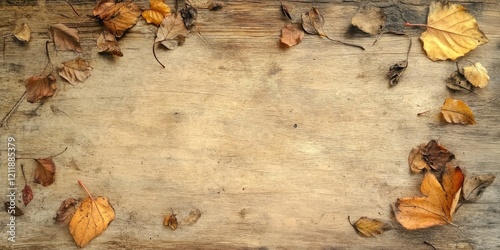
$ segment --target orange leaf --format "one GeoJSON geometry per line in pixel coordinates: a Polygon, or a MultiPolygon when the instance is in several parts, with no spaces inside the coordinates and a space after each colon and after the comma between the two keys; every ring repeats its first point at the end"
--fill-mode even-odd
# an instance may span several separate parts
{"type": "Polygon", "coordinates": [[[449,123],[453,123],[470,124],[472,125],[476,123],[473,113],[469,106],[461,100],[450,98],[446,98],[445,102],[441,108],[441,113],[444,119],[449,123]]]}
{"type": "Polygon", "coordinates": [[[55,180],[55,170],[56,172],[55,164],[52,159],[52,157],[48,157],[50,158],[40,159],[36,159],[36,160],[38,164],[34,174],[34,182],[40,184],[45,187],[51,185],[55,180]]]}
{"type": "Polygon", "coordinates": [[[407,229],[418,229],[447,224],[452,222],[452,216],[455,210],[460,197],[460,193],[464,180],[464,176],[460,168],[452,165],[447,165],[443,174],[441,183],[439,183],[435,176],[427,171],[421,185],[421,192],[426,196],[422,197],[407,197],[398,199],[393,208],[397,220],[401,225],[407,229]]]}
{"type": "Polygon", "coordinates": [[[177,230],[176,229],[178,225],[178,222],[176,216],[177,215],[173,213],[173,209],[170,214],[165,216],[164,219],[164,226],[169,227],[173,230],[177,230]]]}
{"type": "Polygon", "coordinates": [[[300,29],[299,29],[294,26],[290,24],[286,24],[283,28],[281,32],[281,40],[280,38],[281,43],[289,47],[295,46],[296,45],[300,43],[304,37],[304,31],[300,29]]]}
{"type": "Polygon", "coordinates": [[[103,0],[99,1],[93,11],[93,15],[99,18],[103,23],[106,30],[117,37],[121,37],[124,33],[127,30],[136,24],[141,13],[140,7],[131,2],[115,2],[115,0],[103,0]]]}
{"type": "Polygon", "coordinates": [[[44,77],[37,76],[33,76],[27,79],[25,84],[27,95],[27,102],[33,103],[43,98],[52,96],[55,92],[57,86],[56,83],[56,79],[52,75],[48,75],[44,77]]]}
{"type": "Polygon", "coordinates": [[[160,25],[163,19],[167,16],[171,14],[171,10],[169,6],[165,4],[163,0],[150,0],[150,9],[146,10],[142,13],[142,17],[146,20],[147,23],[152,23],[158,26],[160,25]]]}
{"type": "Polygon", "coordinates": [[[53,40],[57,50],[65,51],[66,50],[78,52],[80,53],[83,52],[82,48],[79,42],[78,31],[77,29],[68,27],[63,24],[59,23],[51,26],[50,25],[49,32],[53,40]]]}

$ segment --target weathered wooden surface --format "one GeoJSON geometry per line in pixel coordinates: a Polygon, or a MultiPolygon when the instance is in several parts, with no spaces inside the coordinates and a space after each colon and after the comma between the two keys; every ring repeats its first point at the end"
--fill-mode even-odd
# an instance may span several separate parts
{"type": "MultiPolygon", "coordinates": [[[[500,173],[500,63],[500,5],[498,1],[468,1],[464,3],[475,16],[490,41],[466,56],[465,60],[480,61],[490,72],[491,84],[474,95],[450,94],[443,81],[456,69],[453,62],[433,62],[426,58],[418,38],[418,30],[408,29],[414,38],[408,68],[399,86],[390,89],[385,75],[390,65],[405,58],[407,38],[388,34],[373,46],[374,38],[356,34],[345,37],[350,21],[362,1],[314,1],[326,18],[325,31],[332,36],[365,46],[365,51],[332,43],[318,37],[307,35],[301,45],[285,50],[277,45],[283,23],[278,1],[226,1],[223,10],[216,12],[199,10],[198,31],[190,34],[184,45],[173,51],[157,50],[158,56],[168,66],[163,70],[153,58],[151,47],[156,29],[142,20],[119,41],[125,57],[117,58],[98,55],[95,46],[100,26],[92,20],[77,17],[64,1],[0,1],[1,33],[8,34],[17,22],[26,21],[33,30],[33,40],[24,45],[7,36],[3,38],[0,63],[0,116],[4,116],[24,92],[24,80],[43,71],[46,63],[44,44],[48,39],[47,26],[60,22],[79,29],[84,52],[80,55],[90,61],[93,68],[92,76],[82,84],[71,86],[58,79],[59,92],[42,105],[23,102],[0,132],[1,184],[6,180],[6,137],[15,136],[19,157],[48,157],[68,147],[67,151],[54,159],[57,165],[56,183],[46,188],[32,183],[34,161],[27,159],[17,160],[27,168],[27,176],[36,196],[18,220],[16,244],[7,242],[7,213],[0,213],[2,233],[0,244],[1,248],[32,249],[76,248],[67,228],[54,225],[55,210],[65,198],[86,196],[76,180],[83,180],[94,195],[108,196],[116,211],[116,218],[105,232],[88,245],[86,249],[121,248],[249,248],[430,249],[425,240],[439,249],[492,249],[500,247],[500,185],[497,180],[477,203],[464,205],[457,211],[454,222],[459,227],[445,226],[408,232],[392,219],[390,205],[399,197],[418,195],[421,176],[408,174],[407,156],[411,148],[430,139],[437,139],[451,150],[468,173],[500,173]],[[477,116],[477,126],[446,125],[439,118],[439,107],[448,96],[461,98],[471,106],[477,116]],[[392,221],[396,228],[375,239],[359,238],[347,221],[348,214],[355,219],[366,216],[392,221]],[[191,210],[198,209],[203,213],[197,223],[172,231],[161,224],[171,207],[182,223],[191,210]],[[428,110],[428,116],[417,117],[417,113],[428,110]]],[[[414,21],[424,22],[427,11],[427,1],[402,1],[401,6],[414,21]]],[[[51,59],[57,63],[76,57],[72,52],[57,52],[50,46],[51,59]]],[[[294,18],[311,7],[312,2],[289,3],[294,18]]],[[[82,0],[73,4],[80,13],[89,15],[94,5],[92,1],[82,0]]],[[[24,182],[18,169],[18,187],[22,188],[24,182]]],[[[146,9],[149,2],[142,0],[137,4],[146,9]]]]}

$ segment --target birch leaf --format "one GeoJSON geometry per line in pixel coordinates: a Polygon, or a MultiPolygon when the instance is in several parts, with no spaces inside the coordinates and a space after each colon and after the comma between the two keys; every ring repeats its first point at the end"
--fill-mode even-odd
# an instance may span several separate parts
{"type": "Polygon", "coordinates": [[[464,67],[464,75],[465,77],[473,86],[481,88],[485,87],[489,82],[490,78],[486,69],[486,68],[483,67],[481,63],[477,62],[472,65],[464,67]]]}
{"type": "Polygon", "coordinates": [[[445,102],[441,108],[441,113],[444,119],[449,123],[453,123],[468,124],[472,125],[476,124],[476,122],[472,111],[467,104],[460,100],[451,98],[446,98],[445,102]]]}

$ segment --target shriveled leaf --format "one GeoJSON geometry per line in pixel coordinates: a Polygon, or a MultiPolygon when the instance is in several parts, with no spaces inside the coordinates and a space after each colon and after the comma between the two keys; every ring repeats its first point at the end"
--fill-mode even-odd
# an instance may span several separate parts
{"type": "Polygon", "coordinates": [[[97,39],[97,45],[99,54],[100,53],[105,53],[121,57],[123,55],[117,41],[115,36],[107,31],[105,29],[99,36],[97,39]]]}
{"type": "Polygon", "coordinates": [[[463,174],[460,168],[452,165],[447,165],[443,174],[441,183],[439,183],[436,177],[430,172],[426,172],[421,185],[421,191],[424,197],[407,197],[398,199],[393,208],[397,220],[404,228],[412,230],[447,224],[452,222],[452,217],[459,200],[464,178],[463,174]]]}
{"type": "Polygon", "coordinates": [[[463,194],[464,199],[468,202],[474,202],[478,200],[482,195],[487,187],[491,184],[492,184],[495,179],[495,175],[489,174],[485,175],[479,175],[473,176],[468,178],[464,181],[463,194]]]}
{"type": "Polygon", "coordinates": [[[446,98],[445,102],[441,108],[441,113],[444,119],[449,123],[471,124],[472,125],[476,123],[473,113],[469,106],[461,100],[450,98],[446,98]]]}
{"type": "Polygon", "coordinates": [[[15,27],[14,31],[11,33],[20,41],[25,42],[29,42],[29,41],[31,37],[31,30],[27,24],[25,23],[23,23],[15,27]]]}
{"type": "Polygon", "coordinates": [[[316,7],[312,7],[309,11],[303,14],[302,15],[302,26],[305,32],[309,34],[315,35],[326,36],[323,31],[324,22],[324,18],[322,15],[316,7]]]}
{"type": "Polygon", "coordinates": [[[445,166],[455,158],[454,154],[449,151],[443,146],[436,141],[431,139],[427,145],[420,150],[421,154],[422,154],[424,159],[429,166],[433,169],[437,171],[441,171],[445,166]]]}
{"type": "Polygon", "coordinates": [[[69,223],[70,220],[73,216],[76,211],[76,208],[77,200],[73,198],[68,198],[62,202],[59,208],[56,212],[56,217],[54,217],[54,220],[58,223],[65,224],[69,223]]]}
{"type": "Polygon", "coordinates": [[[78,30],[74,28],[70,28],[63,24],[59,23],[51,26],[50,25],[49,32],[54,42],[56,49],[62,51],[67,51],[65,50],[73,51],[81,53],[83,50],[80,44],[78,34],[78,30]]]}
{"type": "Polygon", "coordinates": [[[143,11],[142,16],[146,21],[148,23],[152,23],[158,26],[160,25],[163,19],[167,16],[171,14],[171,10],[169,6],[162,0],[151,0],[149,1],[150,5],[150,9],[148,10],[143,11]]]}
{"type": "Polygon", "coordinates": [[[364,216],[360,218],[353,224],[349,221],[358,235],[362,237],[370,238],[374,238],[376,235],[380,235],[386,231],[393,229],[391,225],[380,220],[376,219],[369,218],[365,216],[364,216]]]}
{"type": "Polygon", "coordinates": [[[430,4],[427,25],[427,30],[423,32],[420,38],[424,45],[424,50],[426,51],[428,58],[434,61],[439,60],[445,60],[449,59],[453,60],[464,55],[478,46],[488,42],[488,40],[485,35],[480,29],[473,15],[468,12],[466,8],[459,4],[445,3],[437,1],[430,4]]]}
{"type": "Polygon", "coordinates": [[[24,215],[24,213],[21,209],[14,205],[10,204],[10,202],[4,202],[5,211],[10,215],[12,216],[16,216],[16,217],[24,215]]]}
{"type": "Polygon", "coordinates": [[[284,4],[280,0],[280,7],[283,14],[289,21],[292,21],[293,20],[291,14],[289,13],[288,6],[284,4]]]}
{"type": "Polygon", "coordinates": [[[450,89],[457,91],[461,91],[466,92],[468,93],[473,92],[473,87],[471,83],[465,79],[464,75],[457,71],[456,71],[452,73],[450,77],[446,79],[446,86],[450,89]]]}
{"type": "Polygon", "coordinates": [[[295,46],[301,42],[304,36],[304,31],[298,28],[291,24],[286,24],[283,28],[281,32],[281,37],[280,42],[285,45],[289,47],[295,46]]]}
{"type": "Polygon", "coordinates": [[[34,175],[34,182],[40,184],[45,187],[51,185],[55,180],[55,175],[56,167],[51,157],[43,159],[36,159],[37,165],[34,175]]]}
{"type": "Polygon", "coordinates": [[[155,43],[160,43],[169,49],[174,49],[183,43],[186,37],[189,32],[185,26],[182,17],[180,13],[177,13],[164,18],[159,28],[156,36],[155,43]]]}
{"type": "Polygon", "coordinates": [[[44,77],[38,76],[33,76],[27,79],[25,84],[27,95],[27,102],[33,103],[43,98],[53,96],[57,87],[56,80],[53,75],[48,75],[44,77]]]}
{"type": "Polygon", "coordinates": [[[183,224],[189,225],[193,225],[194,224],[198,221],[201,216],[201,212],[200,210],[196,208],[197,209],[192,210],[187,217],[183,220],[183,224]]]}
{"type": "Polygon", "coordinates": [[[412,173],[420,173],[425,169],[430,170],[430,168],[428,164],[425,160],[423,154],[422,156],[421,150],[428,144],[422,144],[417,147],[418,148],[413,148],[410,153],[408,157],[408,162],[412,173]]]}
{"type": "Polygon", "coordinates": [[[385,24],[386,17],[382,9],[374,6],[369,6],[362,9],[352,18],[351,23],[362,31],[371,35],[375,35],[379,33],[385,24]]]}
{"type": "Polygon", "coordinates": [[[27,206],[33,198],[33,192],[30,186],[26,184],[22,191],[22,196],[24,205],[27,206]]]}
{"type": "Polygon", "coordinates": [[[136,24],[141,13],[141,9],[136,5],[130,1],[122,2],[117,2],[114,0],[100,0],[97,4],[93,11],[93,15],[99,18],[103,23],[106,30],[117,37],[123,36],[124,32],[136,24]]]}
{"type": "Polygon", "coordinates": [[[177,230],[176,229],[178,225],[178,222],[176,216],[177,215],[173,213],[173,210],[170,214],[165,216],[164,219],[164,223],[163,221],[164,226],[169,227],[173,230],[177,230]]]}
{"type": "Polygon", "coordinates": [[[486,69],[486,68],[483,67],[481,63],[477,62],[472,65],[465,67],[464,68],[464,75],[465,77],[473,86],[481,88],[485,87],[489,82],[490,78],[486,69]]]}
{"type": "Polygon", "coordinates": [[[408,61],[406,60],[398,62],[397,63],[391,66],[387,75],[390,80],[390,85],[393,86],[397,85],[399,82],[404,72],[407,68],[408,64],[408,61]]]}
{"type": "Polygon", "coordinates": [[[198,13],[197,14],[197,10],[190,5],[188,4],[186,4],[184,8],[179,11],[180,12],[183,19],[184,24],[187,29],[190,29],[195,25],[198,13]]]}
{"type": "Polygon", "coordinates": [[[87,61],[81,58],[77,58],[77,59],[63,63],[63,67],[59,69],[58,74],[65,79],[70,83],[74,85],[78,82],[82,82],[90,76],[92,68],[87,61]]]}

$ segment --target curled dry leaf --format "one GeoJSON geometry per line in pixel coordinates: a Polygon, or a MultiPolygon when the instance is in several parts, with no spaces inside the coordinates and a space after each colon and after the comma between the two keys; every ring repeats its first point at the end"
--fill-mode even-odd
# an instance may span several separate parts
{"type": "Polygon", "coordinates": [[[76,211],[76,208],[77,200],[73,198],[68,198],[62,202],[59,208],[56,212],[56,217],[54,217],[54,220],[58,223],[65,224],[69,223],[69,221],[73,216],[76,211]]]}
{"type": "Polygon", "coordinates": [[[386,17],[382,9],[373,6],[369,6],[362,9],[353,17],[351,21],[352,25],[357,27],[364,32],[369,34],[373,36],[374,35],[378,34],[385,24],[386,17]]]}
{"type": "Polygon", "coordinates": [[[33,198],[33,192],[30,186],[26,184],[22,191],[22,196],[24,205],[27,206],[33,198]]]}
{"type": "Polygon", "coordinates": [[[117,56],[122,57],[123,55],[117,41],[115,36],[107,31],[105,29],[99,36],[97,39],[97,45],[99,54],[100,53],[105,53],[117,56]]]}
{"type": "Polygon", "coordinates": [[[106,197],[99,196],[95,199],[91,196],[86,187],[79,180],[79,182],[88,194],[88,196],[80,205],[74,214],[69,224],[70,233],[78,247],[83,247],[103,232],[107,228],[109,224],[115,217],[115,212],[112,206],[106,197]]]}
{"type": "Polygon", "coordinates": [[[291,14],[289,13],[288,6],[282,3],[284,2],[280,1],[280,7],[283,14],[289,21],[292,21],[293,20],[291,14]]]}
{"type": "Polygon", "coordinates": [[[488,175],[478,175],[467,178],[464,182],[463,191],[463,195],[464,199],[468,202],[474,202],[478,200],[482,195],[485,189],[491,184],[492,184],[496,177],[495,176],[491,174],[486,174],[488,175]]]}
{"type": "Polygon", "coordinates": [[[285,45],[289,47],[291,47],[296,45],[300,43],[304,37],[304,31],[298,28],[291,24],[286,24],[283,28],[281,32],[281,37],[280,42],[285,45]]]}
{"type": "Polygon", "coordinates": [[[190,29],[195,25],[197,17],[197,10],[190,5],[188,4],[186,4],[184,8],[180,10],[181,15],[183,19],[185,27],[188,29],[190,29]]]}
{"type": "Polygon", "coordinates": [[[163,221],[164,226],[169,227],[173,230],[177,230],[176,229],[178,225],[177,218],[176,219],[176,214],[173,213],[173,210],[170,214],[165,216],[164,219],[164,223],[163,221]]]}
{"type": "Polygon", "coordinates": [[[19,208],[13,204],[10,204],[10,202],[4,202],[5,211],[10,215],[12,216],[16,216],[16,217],[24,215],[24,212],[19,208]]]}
{"type": "Polygon", "coordinates": [[[11,33],[20,41],[25,42],[29,42],[29,41],[31,37],[31,30],[27,24],[25,23],[23,23],[15,27],[14,31],[11,33]]]}
{"type": "Polygon", "coordinates": [[[470,124],[472,125],[476,123],[473,113],[469,106],[461,100],[450,98],[446,98],[445,102],[441,108],[441,113],[444,119],[449,123],[453,123],[470,124]]]}
{"type": "Polygon", "coordinates": [[[458,91],[469,92],[467,93],[473,92],[473,86],[460,72],[456,71],[452,73],[450,77],[446,79],[446,86],[450,89],[458,91]]]}
{"type": "Polygon", "coordinates": [[[155,43],[160,43],[167,48],[172,50],[176,48],[183,43],[186,37],[189,32],[185,26],[182,17],[180,13],[177,13],[164,18],[159,28],[156,36],[155,43]]]}
{"type": "Polygon", "coordinates": [[[465,67],[464,68],[464,75],[465,77],[473,86],[481,88],[485,87],[488,83],[490,79],[487,70],[483,67],[481,63],[477,62],[472,65],[465,67]]]}
{"type": "Polygon", "coordinates": [[[488,42],[488,40],[484,33],[480,30],[476,20],[473,15],[468,12],[466,8],[459,4],[446,3],[435,1],[430,4],[427,23],[427,30],[423,32],[420,38],[424,45],[424,50],[426,51],[428,58],[434,61],[439,60],[445,60],[449,59],[453,60],[464,55],[478,46],[488,42]]]}
{"type": "Polygon", "coordinates": [[[303,14],[302,15],[302,26],[305,32],[309,34],[315,35],[326,36],[323,31],[324,19],[322,15],[316,7],[312,7],[309,11],[303,14]]]}
{"type": "Polygon", "coordinates": [[[196,209],[190,211],[189,215],[183,220],[183,224],[189,225],[193,225],[194,224],[198,221],[201,216],[201,212],[200,210],[196,208],[196,209]]]}
{"type": "Polygon", "coordinates": [[[359,236],[369,238],[373,238],[377,235],[379,235],[387,231],[392,229],[392,226],[389,224],[377,219],[372,219],[365,216],[364,216],[360,218],[354,223],[354,224],[350,222],[350,218],[348,217],[349,222],[353,227],[356,232],[359,236]]]}
{"type": "Polygon", "coordinates": [[[124,32],[136,24],[141,13],[141,9],[133,3],[129,1],[122,2],[118,2],[114,0],[100,0],[97,4],[93,11],[93,15],[97,17],[102,21],[104,26],[106,30],[117,37],[123,36],[124,32]]]}
{"type": "Polygon", "coordinates": [[[455,158],[454,154],[449,151],[435,140],[431,140],[427,145],[420,150],[420,152],[423,156],[424,159],[429,166],[433,169],[437,171],[441,171],[445,166],[455,158]]]}
{"type": "Polygon", "coordinates": [[[38,76],[33,76],[27,79],[25,84],[27,95],[27,102],[33,103],[43,98],[53,96],[57,87],[56,80],[53,75],[50,74],[44,77],[38,76]]]}
{"type": "Polygon", "coordinates": [[[162,0],[149,0],[150,8],[151,9],[143,11],[142,16],[146,21],[148,23],[152,23],[156,25],[157,26],[159,26],[163,19],[167,16],[171,14],[171,10],[169,6],[162,0]]]}
{"type": "Polygon", "coordinates": [[[67,80],[70,84],[75,84],[78,82],[82,82],[90,76],[92,68],[87,61],[81,58],[77,58],[77,59],[63,63],[63,67],[59,69],[58,73],[62,77],[67,80]]]}
{"type": "Polygon", "coordinates": [[[79,53],[83,52],[82,48],[80,44],[78,34],[78,30],[74,28],[70,28],[61,23],[50,26],[49,32],[54,42],[56,49],[62,51],[68,50],[71,51],[79,52],[79,53]]]}
{"type": "Polygon", "coordinates": [[[37,165],[34,175],[34,182],[40,184],[45,187],[51,185],[55,180],[55,175],[56,167],[51,157],[43,159],[36,159],[37,165]]]}
{"type": "Polygon", "coordinates": [[[403,60],[403,61],[398,62],[390,67],[389,71],[387,75],[390,80],[390,85],[393,86],[397,85],[399,82],[404,72],[407,68],[408,66],[408,62],[407,60],[403,60]]]}
{"type": "Polygon", "coordinates": [[[420,173],[425,169],[430,170],[429,164],[425,161],[424,157],[421,152],[422,148],[423,148],[428,144],[423,144],[419,145],[417,148],[413,148],[410,153],[408,157],[409,166],[412,173],[420,173]]]}
{"type": "Polygon", "coordinates": [[[430,172],[426,172],[421,185],[421,192],[425,195],[422,197],[407,197],[398,199],[393,208],[397,220],[404,228],[412,230],[447,224],[452,222],[452,217],[457,205],[463,183],[464,177],[460,168],[452,165],[447,165],[443,174],[441,183],[439,183],[436,177],[430,172]]]}

